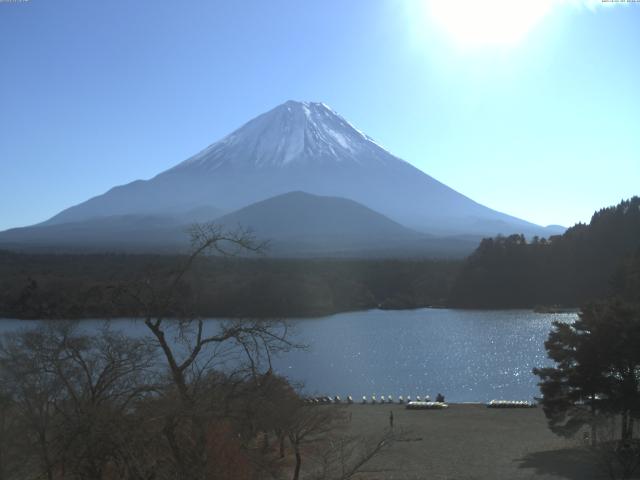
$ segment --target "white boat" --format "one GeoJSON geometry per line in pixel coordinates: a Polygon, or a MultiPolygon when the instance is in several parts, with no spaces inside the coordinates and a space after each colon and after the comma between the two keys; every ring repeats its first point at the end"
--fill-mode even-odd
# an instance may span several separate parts
{"type": "Polygon", "coordinates": [[[423,410],[427,410],[434,409],[432,410],[444,409],[448,408],[448,404],[441,402],[435,402],[415,401],[411,401],[406,404],[407,409],[423,410]]]}

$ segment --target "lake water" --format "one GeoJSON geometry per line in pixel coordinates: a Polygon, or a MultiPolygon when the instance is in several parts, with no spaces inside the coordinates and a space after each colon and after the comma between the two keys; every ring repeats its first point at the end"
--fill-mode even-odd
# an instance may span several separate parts
{"type": "MultiPolygon", "coordinates": [[[[304,389],[308,394],[351,395],[358,399],[365,395],[422,396],[428,394],[433,398],[441,391],[449,402],[486,401],[494,398],[528,400],[538,395],[537,379],[530,371],[535,367],[550,365],[543,345],[554,321],[571,322],[577,318],[576,314],[540,314],[525,310],[489,311],[438,309],[419,309],[398,311],[373,310],[338,314],[326,317],[293,321],[296,341],[310,346],[309,350],[289,352],[274,361],[274,369],[295,381],[304,382],[304,389]]],[[[140,321],[114,320],[114,327],[138,335],[145,333],[145,327],[140,321]]],[[[13,320],[0,320],[0,333],[17,329],[26,323],[13,320]]],[[[89,319],[83,324],[89,328],[97,327],[101,322],[89,319]]]]}

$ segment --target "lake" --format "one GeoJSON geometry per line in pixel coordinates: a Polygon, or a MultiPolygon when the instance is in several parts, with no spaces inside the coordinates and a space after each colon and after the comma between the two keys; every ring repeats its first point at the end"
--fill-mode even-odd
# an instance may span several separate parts
{"type": "MultiPolygon", "coordinates": [[[[375,310],[343,313],[315,319],[293,320],[296,341],[310,346],[309,350],[289,352],[274,361],[274,369],[295,381],[304,383],[304,391],[309,394],[352,396],[358,400],[364,395],[423,396],[427,394],[434,398],[437,393],[442,392],[448,401],[459,402],[487,401],[491,399],[508,399],[529,400],[538,395],[537,378],[531,374],[532,368],[551,364],[546,355],[544,344],[554,320],[570,322],[577,318],[577,313],[541,314],[527,310],[485,311],[442,309],[419,309],[395,311],[375,310]]],[[[146,331],[141,321],[112,320],[114,327],[138,335],[146,331]]],[[[14,320],[0,320],[0,333],[15,330],[26,323],[14,320]]],[[[90,329],[101,325],[97,320],[85,320],[84,325],[90,329]]]]}

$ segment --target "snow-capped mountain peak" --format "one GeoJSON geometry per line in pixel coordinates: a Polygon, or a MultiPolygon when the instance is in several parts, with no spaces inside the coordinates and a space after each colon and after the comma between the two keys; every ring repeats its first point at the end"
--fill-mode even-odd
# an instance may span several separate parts
{"type": "MultiPolygon", "coordinates": [[[[546,232],[538,226],[487,208],[462,195],[388,152],[323,103],[288,101],[257,117],[194,156],[148,180],[141,180],[115,187],[107,192],[62,212],[48,221],[49,225],[75,222],[100,217],[123,215],[185,215],[203,208],[229,212],[284,194],[297,191],[319,196],[337,197],[354,201],[407,227],[432,234],[463,235],[475,234],[490,235],[522,232],[542,235],[546,232]]],[[[328,218],[316,219],[322,225],[328,225],[332,220],[328,218]]]]}
{"type": "Polygon", "coordinates": [[[182,171],[195,169],[209,171],[227,168],[278,168],[296,166],[322,165],[334,163],[353,163],[362,165],[370,163],[385,164],[399,160],[325,104],[320,102],[300,102],[290,100],[255,118],[219,141],[213,144],[175,167],[172,171],[182,171]]]}

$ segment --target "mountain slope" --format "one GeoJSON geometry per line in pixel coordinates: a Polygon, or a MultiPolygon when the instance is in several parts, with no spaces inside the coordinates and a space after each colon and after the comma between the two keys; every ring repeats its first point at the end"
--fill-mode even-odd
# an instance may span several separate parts
{"type": "Polygon", "coordinates": [[[439,235],[490,235],[520,232],[530,235],[548,235],[548,231],[541,227],[480,205],[391,154],[324,104],[289,101],[254,119],[224,138],[183,162],[147,181],[140,180],[118,187],[62,212],[45,223],[52,224],[79,221],[99,216],[134,214],[176,214],[204,205],[213,205],[227,211],[233,211],[259,201],[291,191],[303,191],[318,195],[347,198],[360,203],[410,228],[439,235]]]}
{"type": "Polygon", "coordinates": [[[217,222],[231,229],[238,227],[249,228],[259,240],[269,240],[269,252],[278,256],[323,255],[343,255],[358,252],[367,255],[375,254],[376,251],[397,251],[407,247],[417,254],[424,254],[430,249],[425,235],[411,230],[354,201],[336,197],[317,196],[301,192],[290,192],[251,205],[219,218],[217,222]]]}
{"type": "Polygon", "coordinates": [[[300,192],[290,192],[251,205],[219,218],[217,222],[231,227],[239,225],[251,228],[257,234],[265,238],[340,237],[357,239],[363,241],[370,239],[413,239],[425,237],[354,201],[336,197],[323,197],[300,192]]]}
{"type": "Polygon", "coordinates": [[[221,216],[223,211],[214,207],[203,206],[174,214],[158,213],[99,216],[63,223],[46,223],[28,227],[15,228],[0,232],[0,247],[32,250],[36,249],[51,250],[81,250],[94,251],[99,250],[154,251],[173,251],[184,246],[188,227],[194,223],[209,222],[221,216]]]}
{"type": "MultiPolygon", "coordinates": [[[[356,202],[342,198],[317,196],[301,192],[291,192],[250,205],[239,210],[215,219],[216,223],[230,230],[241,228],[251,230],[257,240],[269,242],[268,255],[282,257],[323,256],[371,257],[389,256],[414,257],[461,257],[471,252],[479,239],[440,239],[411,230],[356,202]]],[[[23,250],[66,251],[87,251],[166,252],[185,251],[189,246],[189,228],[192,222],[185,222],[181,217],[136,214],[100,217],[59,224],[51,224],[15,229],[0,233],[0,248],[18,248],[23,250]]]]}
{"type": "Polygon", "coordinates": [[[128,251],[132,252],[155,251],[173,251],[183,246],[187,237],[186,226],[173,217],[148,214],[132,214],[98,217],[57,224],[42,224],[34,226],[11,229],[0,233],[0,248],[4,248],[31,251],[37,250],[50,251],[128,251]]]}

